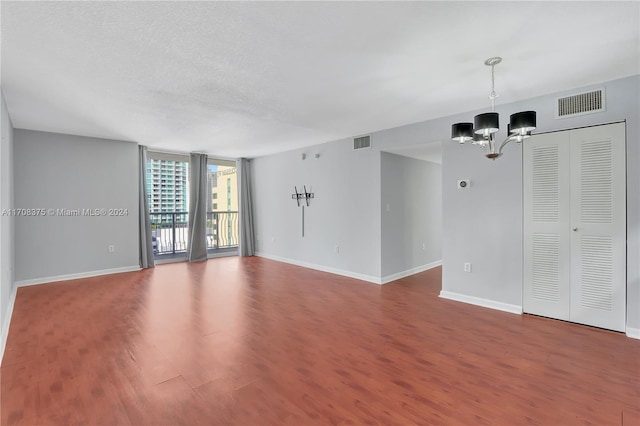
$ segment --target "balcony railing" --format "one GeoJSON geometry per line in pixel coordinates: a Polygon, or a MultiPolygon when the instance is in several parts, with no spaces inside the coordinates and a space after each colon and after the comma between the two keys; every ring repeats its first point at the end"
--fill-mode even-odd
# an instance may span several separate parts
{"type": "MultiPolygon", "coordinates": [[[[188,241],[188,212],[162,212],[160,213],[150,213],[153,247],[155,256],[174,256],[186,252],[188,241]]],[[[212,253],[238,247],[238,211],[231,212],[207,212],[206,230],[207,250],[212,253]]]]}

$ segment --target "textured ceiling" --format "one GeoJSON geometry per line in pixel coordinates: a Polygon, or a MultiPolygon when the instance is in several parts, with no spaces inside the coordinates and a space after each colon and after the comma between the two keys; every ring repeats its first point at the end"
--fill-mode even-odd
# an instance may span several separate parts
{"type": "Polygon", "coordinates": [[[151,147],[182,151],[199,151],[226,157],[254,157],[489,106],[490,74],[483,60],[496,54],[505,58],[495,71],[499,104],[639,73],[639,2],[100,2],[1,2],[2,87],[14,127],[134,141],[151,147]]]}

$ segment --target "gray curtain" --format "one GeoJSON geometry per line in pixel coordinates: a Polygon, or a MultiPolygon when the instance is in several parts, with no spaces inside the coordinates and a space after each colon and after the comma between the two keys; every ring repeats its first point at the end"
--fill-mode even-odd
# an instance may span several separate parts
{"type": "Polygon", "coordinates": [[[252,200],[251,167],[250,160],[242,158],[237,161],[238,174],[240,181],[239,225],[240,229],[239,256],[253,256],[255,253],[255,239],[252,200]]]}
{"type": "Polygon", "coordinates": [[[142,269],[154,267],[154,257],[150,219],[146,188],[147,188],[146,176],[147,158],[147,151],[146,146],[139,146],[139,227],[140,265],[142,269]]]}
{"type": "Polygon", "coordinates": [[[207,259],[206,226],[207,172],[207,154],[190,153],[189,174],[189,184],[190,188],[189,193],[188,233],[187,260],[191,262],[203,261],[207,259]]]}

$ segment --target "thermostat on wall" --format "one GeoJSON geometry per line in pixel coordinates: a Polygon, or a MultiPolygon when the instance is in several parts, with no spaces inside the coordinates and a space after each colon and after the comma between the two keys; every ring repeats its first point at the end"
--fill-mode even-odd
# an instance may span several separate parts
{"type": "Polygon", "coordinates": [[[470,180],[468,179],[457,180],[457,188],[460,189],[465,189],[470,187],[470,180]]]}

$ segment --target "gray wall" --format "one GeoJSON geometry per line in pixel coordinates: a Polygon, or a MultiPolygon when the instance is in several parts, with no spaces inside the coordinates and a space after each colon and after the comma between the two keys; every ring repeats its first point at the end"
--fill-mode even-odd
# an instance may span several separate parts
{"type": "Polygon", "coordinates": [[[369,149],[353,151],[351,140],[341,140],[304,149],[253,159],[254,210],[258,253],[273,258],[278,258],[312,267],[348,274],[369,280],[380,279],[380,152],[369,149]],[[301,209],[291,197],[295,184],[299,191],[304,184],[315,196],[309,208],[305,207],[305,236],[301,237],[301,209]],[[301,159],[302,152],[307,154],[306,160],[301,159]],[[316,153],[321,155],[319,159],[314,158],[316,153]],[[339,246],[339,253],[334,249],[339,246]]]}
{"type": "MultiPolygon", "coordinates": [[[[9,314],[9,306],[14,284],[14,219],[8,215],[1,215],[0,220],[0,361],[2,356],[10,319],[9,314]]],[[[1,137],[0,148],[0,211],[13,208],[13,130],[4,97],[0,90],[1,137]]]]}
{"type": "Polygon", "coordinates": [[[424,266],[441,260],[442,219],[442,165],[434,163],[383,152],[381,152],[381,269],[383,278],[424,266]]]}
{"type": "Polygon", "coordinates": [[[137,145],[133,143],[16,129],[14,133],[14,154],[15,204],[16,208],[91,209],[128,209],[128,216],[71,217],[53,216],[37,217],[17,217],[15,227],[15,278],[17,282],[42,279],[135,267],[139,265],[138,220],[138,198],[137,145]],[[115,245],[115,253],[108,253],[108,245],[115,245]]]}
{"type": "MultiPolygon", "coordinates": [[[[516,144],[507,146],[502,157],[494,161],[485,158],[481,150],[469,144],[462,145],[451,143],[443,146],[443,201],[444,215],[443,268],[443,290],[517,306],[522,305],[522,165],[521,146],[516,144]],[[458,179],[470,179],[470,186],[464,190],[457,189],[458,179]],[[472,273],[465,273],[463,269],[464,262],[472,263],[472,273]]],[[[501,111],[501,118],[507,113],[501,111]]]]}

